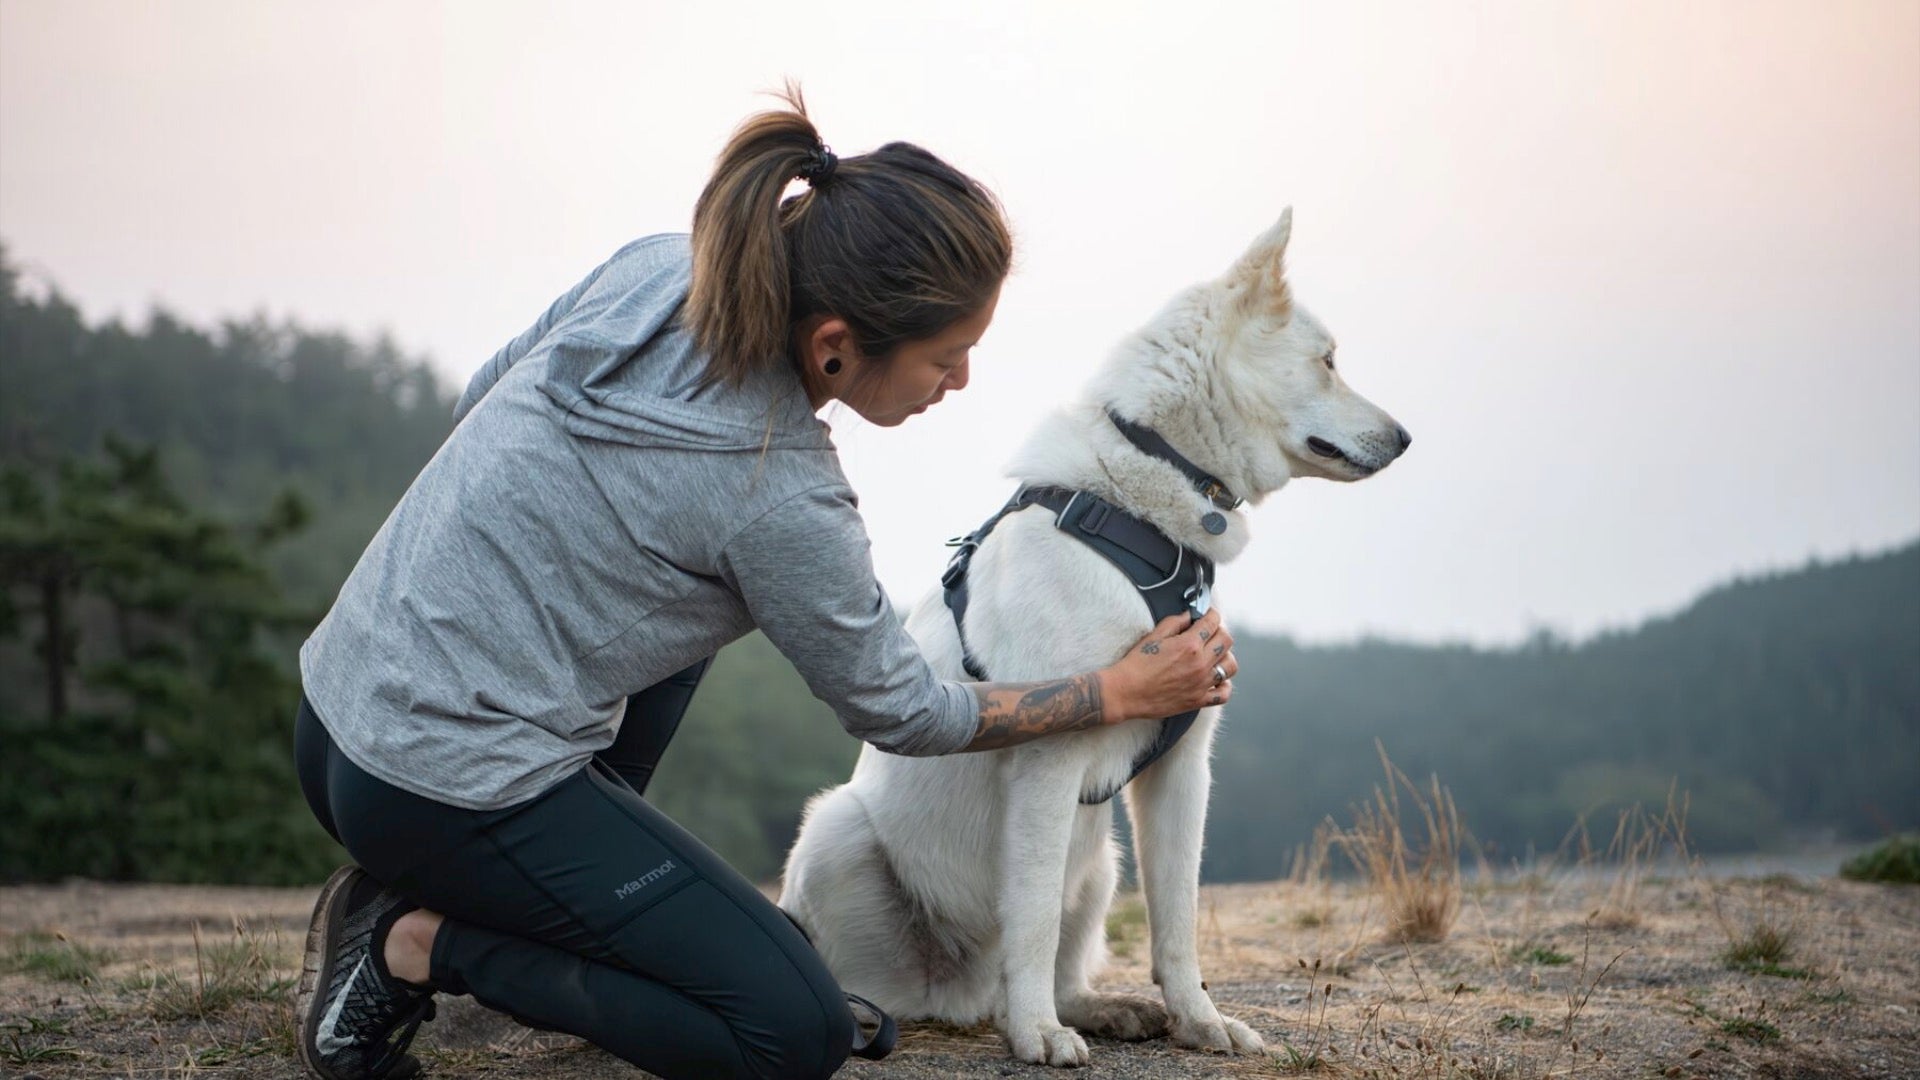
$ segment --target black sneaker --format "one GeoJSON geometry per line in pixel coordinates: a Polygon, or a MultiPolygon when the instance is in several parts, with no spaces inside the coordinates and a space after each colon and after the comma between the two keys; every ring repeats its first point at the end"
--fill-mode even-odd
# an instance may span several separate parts
{"type": "Polygon", "coordinates": [[[396,919],[415,906],[383,887],[355,865],[338,869],[321,890],[310,925],[296,1007],[301,1022],[299,1053],[311,1074],[328,1080],[396,1080],[418,1074],[419,1062],[406,1052],[420,1024],[435,1014],[432,994],[391,977],[373,948],[396,919]]]}

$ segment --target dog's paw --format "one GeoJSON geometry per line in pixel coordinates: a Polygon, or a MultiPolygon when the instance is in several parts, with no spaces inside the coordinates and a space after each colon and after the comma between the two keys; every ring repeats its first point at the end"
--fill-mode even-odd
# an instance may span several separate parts
{"type": "Polygon", "coordinates": [[[1086,1066],[1091,1059],[1085,1040],[1072,1028],[1056,1024],[1037,1024],[1021,1028],[1009,1028],[1007,1033],[1013,1056],[1030,1063],[1069,1067],[1086,1066]]]}
{"type": "Polygon", "coordinates": [[[1222,1015],[1221,1020],[1233,1044],[1233,1050],[1237,1053],[1251,1054],[1265,1052],[1264,1039],[1247,1025],[1236,1019],[1222,1015]]]}
{"type": "Polygon", "coordinates": [[[1210,1020],[1199,1020],[1180,1017],[1173,1017],[1171,1035],[1176,1044],[1193,1048],[1225,1053],[1255,1053],[1264,1050],[1263,1039],[1248,1026],[1237,1020],[1216,1014],[1210,1020]]]}
{"type": "Polygon", "coordinates": [[[1130,1041],[1158,1038],[1167,1034],[1170,1019],[1161,1003],[1140,996],[1113,994],[1087,994],[1058,1003],[1058,1015],[1062,1022],[1080,1031],[1099,1037],[1130,1041]]]}

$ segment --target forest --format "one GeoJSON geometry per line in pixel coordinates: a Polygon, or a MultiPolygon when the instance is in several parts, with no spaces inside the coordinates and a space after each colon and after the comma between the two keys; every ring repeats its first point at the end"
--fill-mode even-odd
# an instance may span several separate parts
{"type": "MultiPolygon", "coordinates": [[[[0,248],[0,882],[100,879],[285,884],[315,883],[344,857],[310,818],[293,777],[289,743],[298,690],[294,654],[388,511],[449,431],[455,390],[393,344],[257,317],[198,328],[157,310],[140,326],[89,322],[54,287],[28,286],[0,248]]],[[[1557,848],[1576,821],[1685,792],[1693,840],[1707,851],[1753,851],[1815,839],[1865,839],[1920,823],[1920,544],[1725,582],[1672,616],[1575,644],[1543,632],[1515,649],[1417,645],[1375,640],[1331,647],[1239,634],[1242,674],[1217,750],[1205,872],[1210,881],[1279,877],[1320,821],[1342,818],[1382,780],[1376,739],[1408,775],[1446,784],[1479,851],[1498,861],[1557,848]]],[[[753,635],[721,652],[648,796],[754,878],[774,877],[807,795],[846,776],[859,749],[765,640],[753,635]]]]}

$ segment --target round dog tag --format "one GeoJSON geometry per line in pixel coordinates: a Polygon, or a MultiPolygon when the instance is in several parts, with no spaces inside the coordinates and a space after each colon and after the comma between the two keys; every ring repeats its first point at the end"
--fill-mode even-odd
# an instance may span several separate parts
{"type": "Polygon", "coordinates": [[[1214,535],[1221,535],[1227,529],[1227,522],[1223,515],[1217,512],[1209,512],[1202,517],[1201,524],[1208,533],[1214,535]]]}

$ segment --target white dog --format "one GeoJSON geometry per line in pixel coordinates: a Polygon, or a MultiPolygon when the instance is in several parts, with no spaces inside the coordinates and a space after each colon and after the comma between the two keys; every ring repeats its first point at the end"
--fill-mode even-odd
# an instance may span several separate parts
{"type": "MultiPolygon", "coordinates": [[[[903,1019],[936,1018],[965,1025],[993,1017],[1022,1061],[1085,1065],[1090,1055],[1080,1032],[1129,1040],[1170,1033],[1180,1045],[1220,1051],[1258,1052],[1263,1040],[1245,1024],[1219,1014],[1201,978],[1196,947],[1198,876],[1218,707],[1203,710],[1185,736],[1129,783],[1126,777],[1160,728],[1152,718],[981,753],[912,759],[865,748],[850,781],[813,798],[786,867],[781,905],[805,927],[841,985],[903,1019]],[[1106,959],[1104,927],[1118,872],[1109,806],[1079,804],[1082,793],[1109,791],[1124,783],[1151,933],[1152,969],[1165,1001],[1094,992],[1090,982],[1106,959]]],[[[1291,299],[1282,262],[1292,223],[1290,208],[1221,278],[1189,289],[1119,348],[1082,401],[1047,418],[1008,468],[1018,481],[1089,492],[1154,525],[1169,539],[1220,563],[1238,556],[1249,540],[1245,516],[1203,495],[1175,465],[1139,450],[1116,426],[1108,410],[1158,432],[1179,454],[1256,504],[1297,475],[1355,481],[1398,458],[1411,440],[1393,419],[1344,385],[1328,330],[1291,299]]],[[[1000,520],[971,561],[964,642],[993,680],[1050,680],[1105,666],[1155,623],[1132,582],[1092,548],[1056,528],[1051,510],[1029,506],[1000,520]]],[[[964,680],[961,637],[936,588],[905,623],[937,671],[964,680]]]]}

